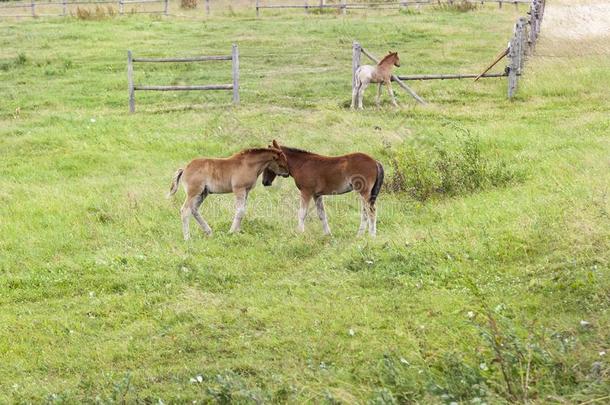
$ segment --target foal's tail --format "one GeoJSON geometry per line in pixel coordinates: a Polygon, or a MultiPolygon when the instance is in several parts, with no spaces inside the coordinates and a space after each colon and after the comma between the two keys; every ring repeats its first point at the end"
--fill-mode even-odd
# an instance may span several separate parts
{"type": "Polygon", "coordinates": [[[172,182],[170,186],[170,190],[166,197],[169,198],[175,194],[177,192],[180,180],[184,170],[180,167],[175,173],[172,182]]]}
{"type": "Polygon", "coordinates": [[[375,182],[371,191],[371,195],[369,201],[370,205],[374,205],[383,183],[384,177],[384,171],[383,167],[380,162],[376,161],[377,169],[377,176],[375,182]]]}

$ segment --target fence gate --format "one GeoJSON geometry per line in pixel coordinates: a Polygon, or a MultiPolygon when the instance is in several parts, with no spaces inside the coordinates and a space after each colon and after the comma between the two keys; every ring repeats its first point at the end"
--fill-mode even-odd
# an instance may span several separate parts
{"type": "Polygon", "coordinates": [[[234,105],[239,103],[239,53],[237,45],[233,43],[232,48],[232,54],[224,56],[202,56],[182,58],[133,58],[131,50],[128,50],[127,73],[128,77],[129,99],[129,107],[130,113],[135,112],[135,91],[173,91],[216,90],[232,90],[233,96],[232,100],[234,105]],[[164,62],[192,62],[215,61],[225,61],[232,60],[232,84],[218,84],[202,85],[180,86],[167,86],[135,85],[133,75],[133,64],[137,62],[143,63],[164,62]]]}

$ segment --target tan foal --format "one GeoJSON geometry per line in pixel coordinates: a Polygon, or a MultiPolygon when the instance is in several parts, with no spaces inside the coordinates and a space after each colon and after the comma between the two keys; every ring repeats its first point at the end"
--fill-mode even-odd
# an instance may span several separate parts
{"type": "Polygon", "coordinates": [[[188,240],[190,236],[189,229],[190,216],[193,216],[203,231],[209,236],[213,231],[199,212],[199,208],[209,194],[235,193],[235,213],[230,232],[238,232],[241,226],[241,222],[245,214],[246,202],[249,192],[255,185],[258,177],[266,169],[282,176],[288,176],[288,166],[286,157],[280,149],[268,148],[246,149],[227,158],[200,158],[192,160],[184,169],[178,169],[175,174],[168,194],[168,198],[176,193],[179,183],[182,182],[186,193],[186,198],[181,210],[182,224],[184,239],[188,240]]]}
{"type": "Polygon", "coordinates": [[[355,77],[355,85],[353,89],[351,107],[352,109],[356,108],[363,109],[363,98],[364,92],[370,83],[377,83],[377,87],[376,106],[380,107],[381,87],[383,83],[386,86],[393,105],[397,106],[396,100],[392,89],[391,82],[392,70],[394,66],[400,67],[400,59],[397,52],[389,52],[376,66],[366,65],[361,66],[356,70],[355,77]]]}

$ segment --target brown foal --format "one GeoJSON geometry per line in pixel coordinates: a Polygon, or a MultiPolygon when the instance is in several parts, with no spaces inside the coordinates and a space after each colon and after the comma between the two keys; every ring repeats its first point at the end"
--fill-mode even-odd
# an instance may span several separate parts
{"type": "Polygon", "coordinates": [[[238,232],[245,212],[246,202],[249,191],[255,186],[258,176],[265,170],[284,176],[288,176],[288,166],[285,154],[278,148],[255,148],[245,150],[226,158],[200,158],[192,160],[184,169],[178,169],[175,174],[169,191],[168,198],[175,194],[181,180],[186,192],[186,198],[181,210],[184,240],[189,240],[189,222],[191,214],[205,233],[211,236],[212,230],[199,212],[199,208],[208,195],[233,192],[235,196],[235,205],[236,211],[230,232],[238,232]]]}
{"type": "MultiPolygon", "coordinates": [[[[275,140],[270,148],[281,149],[287,159],[289,173],[293,178],[296,186],[300,191],[300,207],[298,213],[298,228],[302,233],[304,229],[304,224],[310,200],[314,198],[319,218],[322,222],[324,234],[330,234],[330,228],[328,224],[323,202],[323,196],[347,193],[353,190],[359,193],[361,197],[361,220],[357,235],[362,235],[368,226],[370,235],[376,236],[376,212],[375,203],[383,183],[384,173],[383,166],[373,158],[363,153],[353,153],[336,157],[328,157],[294,148],[278,145],[275,140]]],[[[263,186],[270,186],[275,178],[277,173],[267,168],[263,174],[263,186]]]]}

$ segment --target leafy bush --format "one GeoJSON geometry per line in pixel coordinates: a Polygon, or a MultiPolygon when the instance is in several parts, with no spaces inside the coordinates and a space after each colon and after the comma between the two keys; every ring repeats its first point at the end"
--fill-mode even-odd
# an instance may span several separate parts
{"type": "Polygon", "coordinates": [[[103,7],[97,5],[94,10],[90,10],[86,8],[77,7],[76,11],[76,15],[78,19],[85,20],[99,20],[103,19],[107,17],[112,17],[116,14],[116,10],[112,6],[108,5],[109,6],[103,7]]]}
{"type": "Polygon", "coordinates": [[[478,6],[474,1],[465,0],[450,2],[436,5],[434,9],[446,11],[463,12],[467,12],[476,10],[478,6]]]}
{"type": "Polygon", "coordinates": [[[393,173],[386,184],[387,190],[395,192],[407,192],[420,201],[424,201],[435,195],[457,195],[469,193],[491,187],[501,186],[514,181],[519,177],[517,173],[508,167],[504,161],[493,161],[482,155],[480,138],[469,135],[461,139],[456,149],[446,145],[437,146],[433,151],[422,150],[411,147],[399,150],[391,156],[391,161],[393,173]]]}
{"type": "Polygon", "coordinates": [[[180,7],[183,9],[194,9],[196,8],[198,4],[198,0],[181,0],[180,7]]]}

